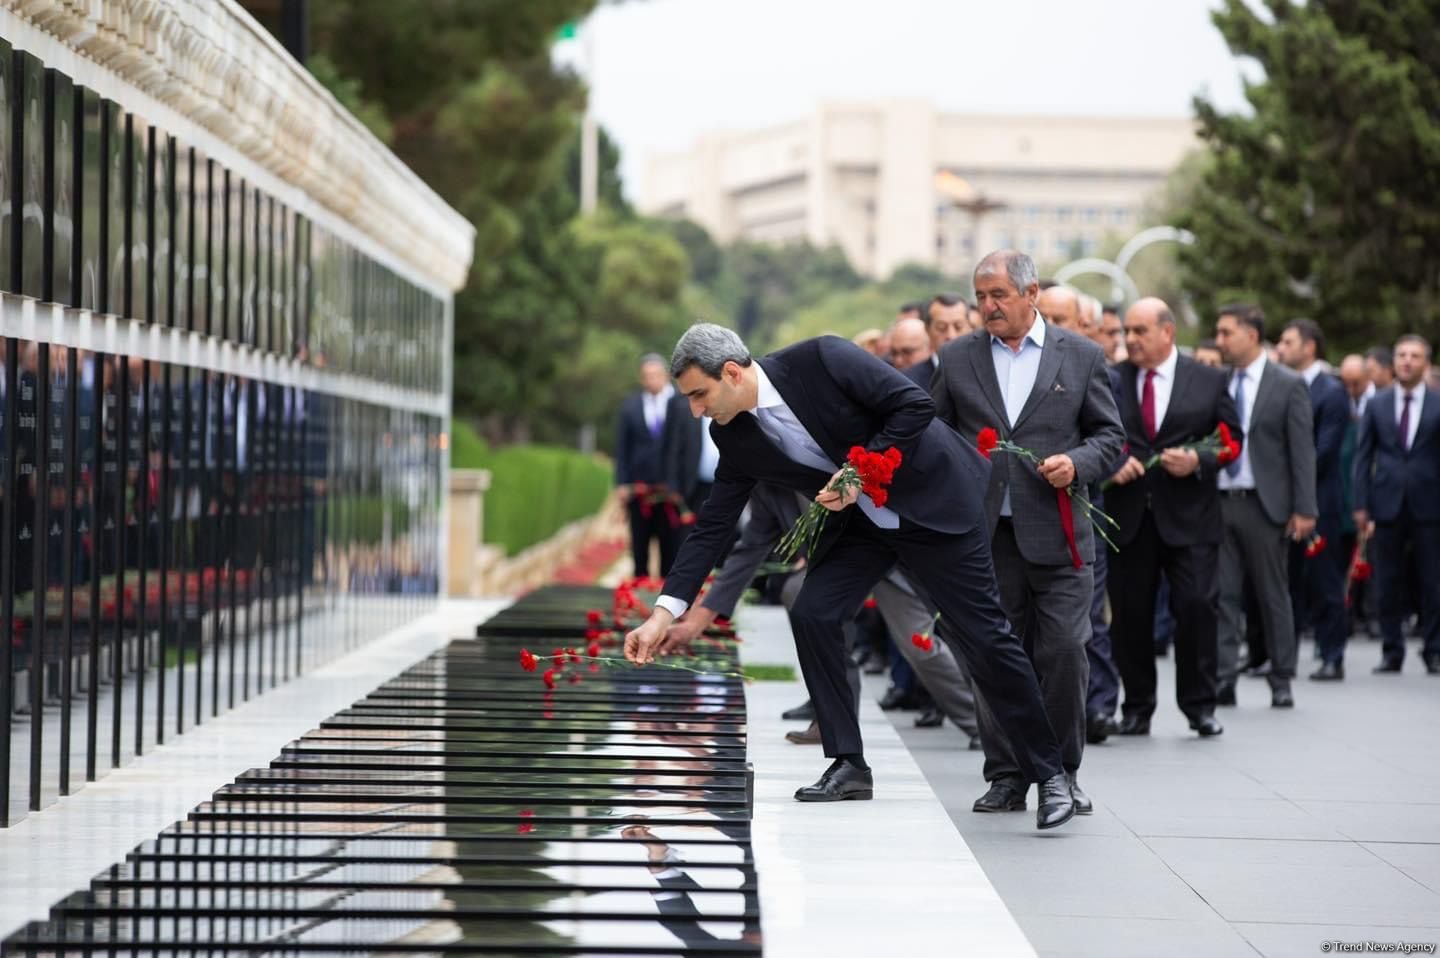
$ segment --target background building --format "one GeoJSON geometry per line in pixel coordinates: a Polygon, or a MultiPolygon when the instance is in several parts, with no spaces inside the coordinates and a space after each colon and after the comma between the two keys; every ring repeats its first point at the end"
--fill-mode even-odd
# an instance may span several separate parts
{"type": "Polygon", "coordinates": [[[1065,117],[941,114],[922,101],[897,100],[863,103],[824,103],[808,120],[761,130],[705,136],[689,153],[652,157],[640,188],[640,207],[649,214],[692,218],[721,240],[793,241],[840,245],[860,272],[882,278],[905,262],[926,263],[952,273],[967,274],[978,251],[1014,245],[1043,262],[1091,253],[1106,232],[1134,233],[1145,201],[1196,142],[1192,119],[1144,117],[1065,117]]]}

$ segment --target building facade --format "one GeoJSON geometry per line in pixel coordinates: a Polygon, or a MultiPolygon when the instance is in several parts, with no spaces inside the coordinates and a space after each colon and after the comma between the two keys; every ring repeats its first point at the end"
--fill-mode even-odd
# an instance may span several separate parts
{"type": "Polygon", "coordinates": [[[796,241],[839,245],[862,273],[882,278],[907,261],[932,265],[950,273],[967,275],[979,253],[1011,245],[1046,263],[1091,254],[1107,231],[1127,235],[1138,230],[1144,205],[1186,153],[1197,145],[1193,121],[1184,118],[995,116],[939,113],[923,102],[899,100],[868,103],[825,103],[808,120],[752,132],[705,136],[687,153],[650,158],[641,184],[640,207],[646,214],[691,217],[721,240],[796,241]]]}
{"type": "Polygon", "coordinates": [[[86,3],[28,3],[0,9],[0,597],[0,822],[41,807],[130,757],[420,613],[442,588],[453,295],[468,273],[474,230],[356,121],[240,7],[229,0],[92,0],[86,3]]]}

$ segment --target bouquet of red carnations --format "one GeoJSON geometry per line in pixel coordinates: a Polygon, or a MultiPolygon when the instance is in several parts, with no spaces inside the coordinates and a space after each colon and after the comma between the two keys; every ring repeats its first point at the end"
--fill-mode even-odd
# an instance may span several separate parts
{"type": "MultiPolygon", "coordinates": [[[[902,459],[900,451],[892,446],[881,452],[872,452],[859,445],[850,449],[845,465],[825,489],[840,493],[843,497],[854,491],[869,496],[876,507],[884,507],[888,499],[888,488],[902,459]]],[[[819,538],[829,509],[815,501],[780,541],[776,551],[784,561],[789,562],[802,553],[808,557],[819,538]]]]}

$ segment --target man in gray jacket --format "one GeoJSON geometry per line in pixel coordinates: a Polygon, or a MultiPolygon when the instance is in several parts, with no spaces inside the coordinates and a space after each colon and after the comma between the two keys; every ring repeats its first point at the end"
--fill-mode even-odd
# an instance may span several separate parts
{"type": "MultiPolygon", "coordinates": [[[[1264,347],[1264,314],[1257,306],[1237,305],[1221,308],[1215,338],[1231,373],[1229,389],[1245,437],[1239,457],[1220,469],[1218,479],[1224,529],[1219,571],[1218,667],[1217,705],[1234,705],[1240,648],[1246,631],[1244,587],[1248,579],[1259,607],[1270,664],[1271,707],[1288,708],[1294,705],[1291,682],[1297,663],[1297,646],[1289,588],[1289,541],[1305,542],[1317,525],[1316,464],[1312,402],[1303,377],[1267,359],[1264,347]]],[[[1337,541],[1325,548],[1341,548],[1337,541]]]]}
{"type": "MultiPolygon", "coordinates": [[[[1046,711],[1059,743],[1077,814],[1090,813],[1093,805],[1075,781],[1086,738],[1088,667],[1085,645],[1091,635],[1092,565],[1097,546],[1085,502],[1085,488],[1103,477],[1120,453],[1125,438],[1101,349],[1084,336],[1046,323],[1037,311],[1038,279],[1031,257],[1011,249],[986,255],[975,271],[975,289],[985,328],[946,345],[932,390],[938,416],[972,442],[986,428],[1038,457],[1038,463],[1015,453],[995,451],[985,501],[995,567],[1003,606],[1014,627],[1020,628],[1040,682],[1046,711]],[[1071,512],[1074,534],[1066,533],[1062,509],[1071,512]]],[[[976,813],[1024,810],[1027,787],[1009,743],[991,718],[989,703],[977,696],[989,791],[974,803],[976,813]]]]}

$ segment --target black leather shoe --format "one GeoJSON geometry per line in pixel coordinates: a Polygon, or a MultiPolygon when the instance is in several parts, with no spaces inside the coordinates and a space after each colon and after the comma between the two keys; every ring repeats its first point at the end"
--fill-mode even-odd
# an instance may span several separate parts
{"type": "Polygon", "coordinates": [[[879,701],[879,707],[885,711],[889,711],[904,708],[911,697],[908,693],[898,687],[891,685],[879,701]]]}
{"type": "Polygon", "coordinates": [[[1072,795],[1070,780],[1062,773],[1054,776],[1039,784],[1038,791],[1036,824],[1038,829],[1049,829],[1064,824],[1076,814],[1076,803],[1072,795]]]}
{"type": "Polygon", "coordinates": [[[1195,731],[1202,737],[1213,737],[1223,733],[1223,726],[1211,715],[1204,715],[1190,721],[1190,728],[1195,731]]]}
{"type": "Polygon", "coordinates": [[[808,700],[806,702],[798,706],[782,712],[781,719],[788,721],[810,721],[816,718],[813,702],[808,700]]]}
{"type": "Polygon", "coordinates": [[[798,802],[828,802],[846,800],[869,800],[873,798],[873,775],[869,768],[862,769],[845,759],[836,759],[815,784],[798,788],[794,796],[798,802]]]}
{"type": "Polygon", "coordinates": [[[1322,681],[1340,681],[1344,679],[1344,671],[1343,664],[1337,663],[1324,663],[1314,672],[1309,675],[1309,680],[1322,681]]]}
{"type": "Polygon", "coordinates": [[[970,735],[967,750],[970,751],[981,751],[983,748],[982,742],[979,735],[970,735]]]}
{"type": "Polygon", "coordinates": [[[1440,675],[1440,655],[1433,654],[1424,656],[1424,662],[1427,674],[1434,675],[1440,675]]]}
{"type": "Polygon", "coordinates": [[[1371,671],[1376,674],[1399,673],[1402,671],[1402,664],[1401,660],[1391,659],[1385,659],[1371,671]]]}
{"type": "Polygon", "coordinates": [[[818,728],[818,722],[812,721],[804,731],[790,731],[785,734],[786,740],[794,744],[803,745],[820,745],[822,740],[818,728]]]}
{"type": "Polygon", "coordinates": [[[876,656],[872,656],[867,660],[862,669],[863,673],[867,675],[876,675],[883,674],[887,669],[887,665],[883,658],[876,656]]]}
{"type": "Polygon", "coordinates": [[[1066,776],[1070,785],[1071,793],[1075,808],[1075,815],[1089,815],[1093,813],[1093,802],[1078,784],[1076,772],[1067,772],[1066,776]]]}
{"type": "Polygon", "coordinates": [[[1145,736],[1150,734],[1150,718],[1137,715],[1128,715],[1123,717],[1118,729],[1118,734],[1122,736],[1145,736]]]}
{"type": "Polygon", "coordinates": [[[1287,685],[1286,687],[1278,688],[1272,690],[1272,695],[1271,708],[1293,708],[1295,704],[1292,691],[1287,685]]]}
{"type": "Polygon", "coordinates": [[[930,708],[914,719],[914,727],[919,728],[932,728],[942,726],[944,719],[944,715],[938,709],[930,708]]]}
{"type": "Polygon", "coordinates": [[[973,803],[972,811],[978,813],[989,813],[1026,810],[1025,790],[1020,790],[1006,782],[998,781],[992,783],[988,791],[973,803]]]}
{"type": "Polygon", "coordinates": [[[1226,681],[1217,685],[1216,696],[1216,704],[1220,706],[1237,706],[1236,691],[1236,684],[1232,681],[1226,681]]]}
{"type": "Polygon", "coordinates": [[[1087,718],[1086,734],[1087,744],[1102,744],[1110,735],[1119,734],[1119,726],[1111,716],[1099,715],[1092,715],[1087,718]]]}

